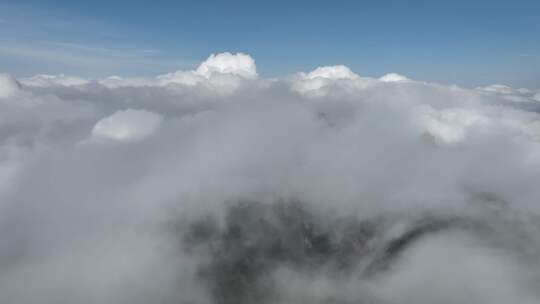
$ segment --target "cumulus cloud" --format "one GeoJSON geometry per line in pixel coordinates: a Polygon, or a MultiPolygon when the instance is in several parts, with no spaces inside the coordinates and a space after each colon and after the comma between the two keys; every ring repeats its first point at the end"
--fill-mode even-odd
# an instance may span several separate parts
{"type": "Polygon", "coordinates": [[[325,89],[334,85],[340,85],[345,90],[348,88],[354,90],[358,88],[366,87],[372,79],[366,78],[362,78],[358,75],[354,73],[347,67],[343,65],[337,65],[335,66],[327,66],[319,67],[307,73],[301,72],[295,75],[293,82],[293,89],[304,94],[319,95],[323,95],[329,92],[325,89]]]}
{"type": "Polygon", "coordinates": [[[310,79],[320,78],[329,79],[354,79],[359,77],[355,74],[347,67],[342,65],[338,65],[336,66],[329,66],[319,67],[305,75],[305,78],[310,79]]]}
{"type": "Polygon", "coordinates": [[[99,83],[110,88],[126,87],[173,86],[204,87],[204,90],[211,91],[215,93],[228,94],[233,92],[239,88],[245,80],[254,80],[258,78],[255,62],[251,56],[241,53],[233,54],[226,52],[227,53],[212,54],[194,70],[182,70],[157,76],[154,78],[136,77],[126,78],[118,76],[112,76],[98,80],[99,83]]]}
{"type": "Polygon", "coordinates": [[[259,78],[254,60],[247,54],[224,53],[212,55],[195,69],[156,76],[127,78],[116,76],[91,81],[71,76],[37,76],[19,80],[0,73],[0,303],[192,303],[196,304],[289,303],[354,303],[395,304],[462,303],[537,303],[540,298],[536,282],[540,279],[540,226],[537,222],[540,172],[540,110],[537,90],[495,86],[471,89],[417,81],[392,73],[377,79],[359,75],[344,66],[327,66],[277,79],[259,78]]]}
{"type": "Polygon", "coordinates": [[[380,81],[387,82],[394,82],[407,81],[410,80],[406,77],[402,75],[394,73],[389,73],[379,78],[380,81]]]}
{"type": "Polygon", "coordinates": [[[421,128],[426,130],[427,134],[431,135],[445,143],[453,143],[463,141],[469,128],[478,127],[487,127],[491,122],[490,118],[478,112],[460,108],[452,109],[436,110],[429,106],[426,106],[418,109],[417,117],[421,128]]]}
{"type": "Polygon", "coordinates": [[[199,85],[205,86],[212,89],[217,92],[226,93],[230,93],[236,90],[241,85],[243,80],[257,78],[256,66],[254,60],[248,55],[242,53],[232,54],[228,53],[213,54],[200,64],[196,70],[192,71],[179,71],[172,73],[158,76],[157,80],[162,85],[176,84],[192,86],[199,85]]]}
{"type": "Polygon", "coordinates": [[[251,56],[241,53],[233,54],[226,52],[227,53],[213,54],[209,56],[195,71],[196,74],[204,76],[206,78],[210,78],[214,73],[223,74],[228,74],[237,75],[246,78],[256,78],[257,74],[255,62],[251,56]]]}
{"type": "Polygon", "coordinates": [[[122,111],[118,111],[113,114],[98,121],[92,130],[92,136],[97,137],[108,138],[120,141],[126,141],[139,140],[153,133],[157,130],[163,119],[161,115],[144,110],[137,110],[129,109],[122,111]]]}

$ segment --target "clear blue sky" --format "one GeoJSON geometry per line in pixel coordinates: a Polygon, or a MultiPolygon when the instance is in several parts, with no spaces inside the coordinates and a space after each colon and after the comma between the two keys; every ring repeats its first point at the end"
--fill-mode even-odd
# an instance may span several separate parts
{"type": "Polygon", "coordinates": [[[275,76],[314,68],[321,65],[345,64],[362,76],[379,76],[388,72],[397,72],[416,79],[472,86],[497,83],[540,89],[540,0],[486,1],[482,0],[426,1],[360,1],[211,1],[69,0],[0,0],[0,71],[22,76],[38,73],[62,73],[94,77],[110,75],[151,75],[194,67],[211,53],[227,51],[248,53],[255,58],[259,72],[264,76],[275,76]]]}

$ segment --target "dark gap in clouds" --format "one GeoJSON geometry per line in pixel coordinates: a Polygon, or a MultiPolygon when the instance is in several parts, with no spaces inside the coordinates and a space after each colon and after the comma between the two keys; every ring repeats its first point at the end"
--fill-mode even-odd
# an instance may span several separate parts
{"type": "MultiPolygon", "coordinates": [[[[243,200],[228,205],[222,222],[209,214],[187,222],[179,222],[176,226],[175,233],[179,235],[182,250],[200,260],[197,270],[197,279],[203,282],[213,298],[213,302],[218,304],[249,303],[275,303],[288,302],[276,287],[274,272],[280,268],[286,268],[312,276],[323,274],[327,276],[344,278],[354,276],[369,278],[391,270],[392,264],[399,263],[400,257],[407,249],[426,237],[454,229],[468,231],[473,234],[486,228],[485,224],[469,218],[431,214],[411,221],[409,227],[398,235],[393,237],[385,236],[392,225],[392,216],[366,219],[362,220],[353,216],[342,216],[336,217],[318,213],[315,208],[298,200],[281,199],[270,203],[243,200]]],[[[347,303],[346,299],[330,298],[320,303],[347,303]]]]}

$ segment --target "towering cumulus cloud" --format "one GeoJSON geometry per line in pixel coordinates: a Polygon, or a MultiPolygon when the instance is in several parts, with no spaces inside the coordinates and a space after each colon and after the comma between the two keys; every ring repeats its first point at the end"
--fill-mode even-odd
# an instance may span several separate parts
{"type": "Polygon", "coordinates": [[[230,53],[220,53],[222,54],[212,55],[198,67],[195,73],[203,76],[209,78],[213,73],[230,74],[238,75],[247,78],[256,78],[257,76],[256,68],[254,60],[248,55],[240,53],[234,55],[230,53]]]}
{"type": "Polygon", "coordinates": [[[271,80],[258,75],[254,61],[248,54],[213,54],[195,69],[151,77],[84,79],[73,76],[40,75],[17,80],[6,74],[0,74],[0,303],[77,303],[86,304],[117,303],[234,304],[317,303],[430,304],[434,303],[527,304],[540,303],[540,187],[540,91],[496,85],[471,89],[416,81],[394,73],[378,78],[365,77],[344,66],[328,66],[271,80]]]}

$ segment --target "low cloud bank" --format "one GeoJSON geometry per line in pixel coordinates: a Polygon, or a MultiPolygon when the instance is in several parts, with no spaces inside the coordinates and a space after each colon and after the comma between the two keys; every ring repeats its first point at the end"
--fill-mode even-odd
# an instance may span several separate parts
{"type": "Polygon", "coordinates": [[[295,303],[490,303],[538,303],[540,274],[540,187],[540,91],[499,85],[471,89],[416,81],[393,72],[378,78],[355,73],[345,66],[327,66],[277,79],[259,77],[255,62],[248,54],[214,54],[192,71],[179,71],[154,77],[125,78],[117,76],[94,80],[62,75],[39,75],[21,80],[0,73],[0,303],[183,303],[188,304],[295,303]]]}

